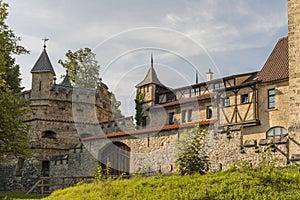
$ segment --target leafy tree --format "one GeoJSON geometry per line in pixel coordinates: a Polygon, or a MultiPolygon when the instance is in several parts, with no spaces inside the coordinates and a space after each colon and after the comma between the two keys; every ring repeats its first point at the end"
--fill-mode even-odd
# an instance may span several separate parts
{"type": "Polygon", "coordinates": [[[115,99],[117,98],[115,97],[114,93],[111,93],[111,98],[112,112],[115,119],[120,118],[124,117],[124,116],[121,111],[119,107],[121,106],[121,102],[115,99]]]}
{"type": "Polygon", "coordinates": [[[31,152],[30,147],[28,141],[27,134],[30,128],[28,124],[24,123],[24,119],[29,112],[29,108],[28,101],[22,98],[7,86],[6,82],[0,77],[0,103],[1,107],[0,112],[0,160],[4,158],[11,153],[17,157],[21,158],[25,158],[29,156],[31,152]]]}
{"type": "Polygon", "coordinates": [[[178,147],[179,152],[179,156],[177,160],[176,161],[178,165],[179,169],[179,173],[182,175],[185,175],[197,173],[203,174],[207,171],[208,167],[208,158],[203,150],[204,143],[204,139],[207,133],[207,131],[202,129],[198,126],[193,129],[189,131],[185,131],[181,136],[178,147]]]}
{"type": "Polygon", "coordinates": [[[136,95],[135,102],[136,116],[135,114],[136,125],[137,127],[141,127],[142,125],[142,118],[144,114],[143,103],[144,105],[145,97],[145,93],[140,92],[142,91],[137,90],[136,95]]]}
{"type": "Polygon", "coordinates": [[[19,67],[20,66],[15,63],[15,58],[12,57],[12,55],[16,55],[25,54],[29,52],[23,47],[17,44],[18,41],[20,41],[20,38],[15,35],[13,31],[9,29],[8,25],[4,22],[7,18],[8,14],[7,10],[8,6],[8,4],[3,2],[4,1],[0,0],[0,72],[2,72],[2,75],[5,80],[7,85],[15,92],[20,92],[21,90],[20,83],[21,79],[19,77],[20,74],[19,67]]]}
{"type": "Polygon", "coordinates": [[[9,5],[0,0],[0,160],[2,159],[12,152],[16,157],[24,158],[30,155],[30,148],[28,142],[27,133],[29,128],[27,124],[23,121],[29,109],[28,106],[28,101],[21,99],[19,93],[21,90],[20,85],[19,70],[19,66],[15,63],[15,59],[11,56],[28,53],[28,51],[23,47],[16,43],[20,40],[8,26],[5,22],[8,15],[7,9],[9,5]]]}
{"type": "Polygon", "coordinates": [[[99,79],[99,73],[100,65],[98,65],[98,62],[95,57],[97,55],[93,53],[91,49],[87,48],[82,49],[82,48],[74,52],[70,51],[69,49],[65,55],[68,58],[64,61],[60,59],[58,63],[68,70],[68,74],[72,82],[73,86],[77,87],[86,88],[94,88],[97,86],[99,79]]]}

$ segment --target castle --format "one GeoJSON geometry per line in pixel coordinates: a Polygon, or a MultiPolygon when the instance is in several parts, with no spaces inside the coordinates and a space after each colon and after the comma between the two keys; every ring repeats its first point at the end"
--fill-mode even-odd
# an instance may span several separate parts
{"type": "Polygon", "coordinates": [[[145,94],[143,108],[142,127],[138,129],[133,129],[131,117],[117,120],[113,118],[111,109],[110,92],[105,84],[100,82],[96,90],[84,90],[72,87],[67,75],[60,85],[55,82],[55,73],[45,48],[31,71],[32,75],[32,87],[30,91],[24,93],[24,97],[30,99],[32,112],[32,117],[26,121],[34,128],[28,135],[34,154],[30,160],[14,160],[1,165],[0,172],[6,183],[0,183],[0,189],[28,189],[42,176],[66,176],[89,175],[95,166],[94,157],[104,165],[110,163],[112,174],[131,173],[171,173],[176,171],[176,146],[181,137],[183,131],[199,125],[209,131],[207,152],[210,162],[209,171],[215,171],[222,170],[239,161],[247,161],[255,165],[261,161],[261,154],[269,148],[272,158],[279,158],[283,161],[278,165],[297,165],[300,160],[300,138],[298,133],[299,121],[300,92],[299,88],[300,60],[299,50],[300,46],[300,3],[296,0],[289,0],[288,4],[289,36],[279,39],[268,59],[259,71],[255,72],[240,74],[214,79],[212,70],[207,72],[207,81],[175,89],[168,88],[161,83],[155,69],[152,56],[149,70],[144,79],[136,85],[137,91],[145,94]]]}

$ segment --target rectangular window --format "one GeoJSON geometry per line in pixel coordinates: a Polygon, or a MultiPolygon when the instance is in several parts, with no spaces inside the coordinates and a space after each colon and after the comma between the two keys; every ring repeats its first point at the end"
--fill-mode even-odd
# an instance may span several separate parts
{"type": "Polygon", "coordinates": [[[183,110],[181,113],[182,123],[185,123],[186,121],[186,110],[183,110]]]}
{"type": "Polygon", "coordinates": [[[209,119],[213,118],[212,117],[213,111],[212,110],[212,106],[207,106],[206,114],[206,118],[209,119]]]}
{"type": "Polygon", "coordinates": [[[167,102],[171,102],[176,100],[176,96],[172,93],[168,93],[166,97],[167,98],[167,102]]]}
{"type": "Polygon", "coordinates": [[[191,122],[192,120],[192,109],[189,109],[188,112],[188,122],[191,122]]]}
{"type": "Polygon", "coordinates": [[[194,97],[195,95],[194,89],[190,89],[190,97],[194,97]]]}
{"type": "Polygon", "coordinates": [[[159,103],[165,103],[166,101],[166,96],[164,93],[163,95],[159,95],[159,103]]]}
{"type": "Polygon", "coordinates": [[[224,98],[222,103],[223,105],[223,107],[229,107],[230,105],[230,101],[229,97],[225,98],[224,98]]]}
{"type": "Polygon", "coordinates": [[[145,116],[143,117],[142,118],[142,127],[146,127],[147,123],[147,117],[145,116]]]}
{"type": "Polygon", "coordinates": [[[170,125],[174,124],[175,120],[174,116],[174,112],[170,112],[172,113],[169,113],[169,123],[170,125]]]}
{"type": "Polygon", "coordinates": [[[222,82],[218,82],[220,83],[215,83],[214,85],[214,89],[217,89],[224,88],[224,83],[222,82]]]}
{"type": "Polygon", "coordinates": [[[269,89],[268,92],[268,108],[270,109],[275,108],[275,89],[269,89]]]}
{"type": "Polygon", "coordinates": [[[199,96],[200,92],[200,87],[199,89],[198,87],[194,89],[195,95],[195,96],[199,96]]]}
{"type": "Polygon", "coordinates": [[[249,103],[249,95],[248,94],[244,94],[242,95],[241,96],[241,103],[244,104],[249,103]]]}

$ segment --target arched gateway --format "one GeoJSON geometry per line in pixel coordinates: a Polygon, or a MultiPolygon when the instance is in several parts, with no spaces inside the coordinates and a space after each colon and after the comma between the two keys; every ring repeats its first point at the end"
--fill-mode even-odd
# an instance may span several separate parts
{"type": "Polygon", "coordinates": [[[105,169],[107,165],[110,167],[110,171],[111,175],[121,175],[122,173],[129,174],[130,162],[130,147],[129,147],[125,144],[121,142],[113,142],[108,145],[102,150],[100,150],[99,155],[99,160],[101,163],[102,168],[105,169]]]}

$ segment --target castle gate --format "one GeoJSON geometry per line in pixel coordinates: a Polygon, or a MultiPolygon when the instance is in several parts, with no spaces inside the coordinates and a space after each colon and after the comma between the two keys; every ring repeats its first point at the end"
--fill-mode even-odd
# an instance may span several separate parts
{"type": "Polygon", "coordinates": [[[110,171],[111,175],[121,175],[122,173],[129,174],[130,162],[130,147],[129,147],[125,144],[121,142],[114,142],[112,143],[111,143],[101,151],[101,149],[99,153],[99,160],[101,163],[102,168],[105,169],[107,165],[110,167],[110,171]]]}

